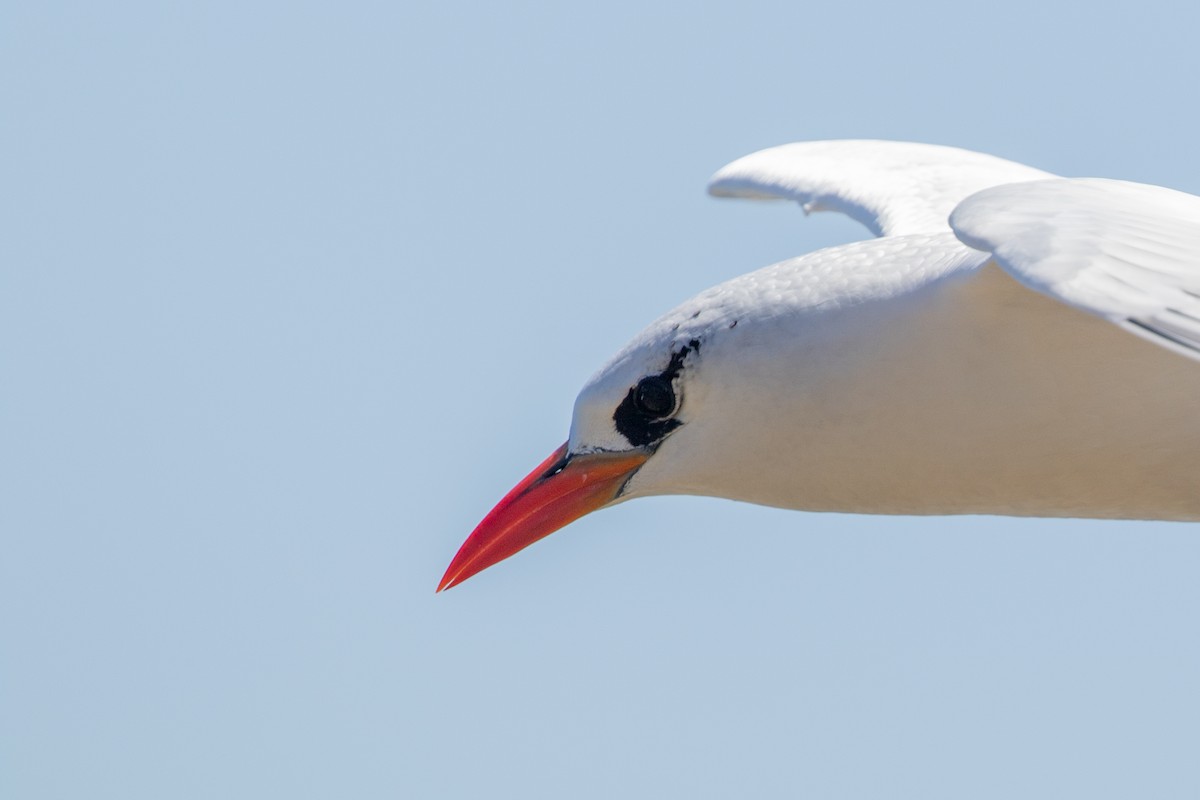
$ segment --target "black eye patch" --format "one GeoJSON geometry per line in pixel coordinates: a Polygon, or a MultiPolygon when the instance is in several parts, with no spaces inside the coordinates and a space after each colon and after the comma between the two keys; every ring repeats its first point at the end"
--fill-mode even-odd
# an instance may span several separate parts
{"type": "Polygon", "coordinates": [[[692,340],[672,356],[668,367],[660,374],[643,377],[627,394],[615,411],[613,417],[616,428],[633,446],[646,446],[656,443],[683,423],[671,416],[677,409],[678,403],[673,382],[680,374],[685,356],[690,352],[699,350],[699,340],[692,340]]]}
{"type": "Polygon", "coordinates": [[[617,430],[634,446],[647,446],[660,440],[681,424],[678,420],[670,417],[657,417],[648,415],[638,408],[637,395],[637,388],[633,387],[628,393],[614,413],[613,418],[617,430]]]}

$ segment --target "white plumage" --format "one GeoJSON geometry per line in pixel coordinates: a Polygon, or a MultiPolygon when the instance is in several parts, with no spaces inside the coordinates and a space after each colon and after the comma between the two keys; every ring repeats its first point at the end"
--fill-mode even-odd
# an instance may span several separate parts
{"type": "Polygon", "coordinates": [[[799,202],[806,211],[841,211],[863,224],[877,236],[947,232],[947,217],[960,201],[978,191],[1003,184],[1056,177],[1040,170],[989,155],[950,147],[916,143],[862,140],[840,140],[794,143],[759,151],[729,164],[711,177],[708,191],[715,196],[755,199],[785,199],[799,202]]]}
{"type": "Polygon", "coordinates": [[[979,193],[962,202],[951,215],[950,224],[963,243],[992,254],[997,263],[1031,288],[1100,316],[1193,358],[1200,358],[1200,197],[1160,187],[1106,179],[1060,179],[996,187],[979,193]]]}

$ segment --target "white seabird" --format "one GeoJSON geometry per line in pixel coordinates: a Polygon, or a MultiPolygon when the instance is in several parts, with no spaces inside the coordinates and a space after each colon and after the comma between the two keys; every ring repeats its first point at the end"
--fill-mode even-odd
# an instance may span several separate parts
{"type": "Polygon", "coordinates": [[[438,588],[447,589],[593,510],[637,497],[667,494],[710,495],[793,509],[894,514],[982,514],[1181,520],[1200,520],[1200,243],[1200,197],[1153,186],[1101,179],[1067,179],[987,155],[942,146],[876,141],[795,143],[754,153],[719,170],[708,187],[715,196],[795,200],[806,209],[849,213],[880,238],[824,249],[735,278],[697,295],[650,325],[592,377],[577,397],[569,440],[503,498],[462,545],[438,588]]]}

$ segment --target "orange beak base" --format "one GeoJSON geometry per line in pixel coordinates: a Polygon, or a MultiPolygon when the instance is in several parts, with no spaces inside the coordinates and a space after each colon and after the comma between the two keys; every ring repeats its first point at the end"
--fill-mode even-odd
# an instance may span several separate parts
{"type": "Polygon", "coordinates": [[[449,566],[437,589],[441,592],[512,555],[577,519],[612,502],[628,478],[649,458],[649,452],[597,453],[569,456],[565,443],[512,489],[479,524],[463,544],[449,566]]]}

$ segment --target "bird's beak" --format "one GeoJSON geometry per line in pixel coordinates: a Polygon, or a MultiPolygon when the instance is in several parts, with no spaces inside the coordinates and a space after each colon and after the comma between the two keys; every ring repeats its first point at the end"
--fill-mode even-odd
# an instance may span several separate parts
{"type": "Polygon", "coordinates": [[[565,443],[510,491],[479,524],[462,545],[438,586],[438,592],[455,585],[510,556],[579,518],[612,502],[628,479],[649,457],[649,452],[599,453],[569,455],[565,443]]]}

